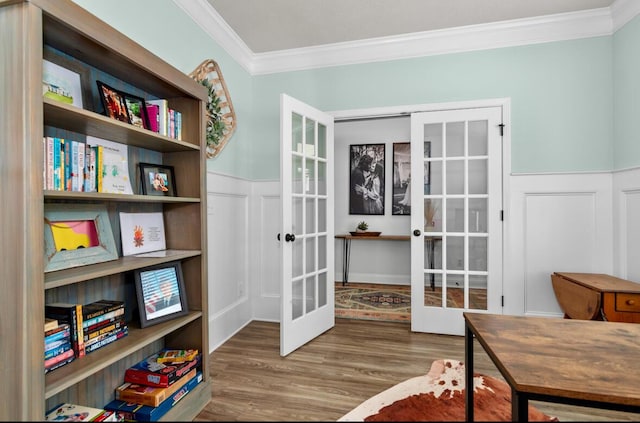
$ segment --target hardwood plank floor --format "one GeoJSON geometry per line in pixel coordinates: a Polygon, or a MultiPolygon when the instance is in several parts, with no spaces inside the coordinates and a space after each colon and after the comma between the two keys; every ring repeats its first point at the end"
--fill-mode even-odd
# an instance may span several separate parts
{"type": "MultiPolygon", "coordinates": [[[[279,356],[279,323],[253,321],[212,353],[209,370],[213,383],[213,399],[194,421],[335,421],[366,399],[402,381],[427,372],[433,360],[444,358],[464,360],[464,337],[418,333],[412,333],[408,323],[382,322],[338,318],[333,328],[286,357],[279,356]]],[[[533,402],[541,411],[565,421],[640,421],[640,414],[635,414],[545,403],[533,402]]],[[[478,343],[474,355],[477,372],[501,378],[499,373],[478,343]]]]}

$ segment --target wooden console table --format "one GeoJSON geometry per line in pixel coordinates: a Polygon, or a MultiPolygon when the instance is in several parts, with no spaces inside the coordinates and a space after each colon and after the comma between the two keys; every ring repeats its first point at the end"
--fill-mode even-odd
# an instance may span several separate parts
{"type": "MultiPolygon", "coordinates": [[[[372,241],[379,240],[402,241],[406,241],[410,240],[410,236],[406,235],[389,235],[367,236],[344,234],[335,235],[335,239],[343,239],[343,286],[348,283],[351,245],[351,240],[359,240],[372,241]]],[[[425,236],[424,238],[427,244],[428,252],[428,265],[433,269],[435,250],[435,242],[443,238],[439,236],[425,236]]],[[[432,272],[430,275],[430,281],[431,289],[435,292],[435,276],[432,272]]]]}
{"type": "MultiPolygon", "coordinates": [[[[528,401],[533,400],[640,413],[640,366],[636,365],[635,359],[639,352],[640,326],[623,323],[536,317],[514,316],[464,312],[465,326],[465,387],[473,386],[474,360],[474,335],[511,388],[512,421],[528,422],[528,401]]],[[[465,389],[466,421],[473,421],[473,389],[465,389]]]]}
{"type": "Polygon", "coordinates": [[[640,323],[640,284],[604,274],[555,272],[551,277],[553,288],[557,299],[564,313],[566,318],[588,320],[601,320],[619,322],[640,323]]]}

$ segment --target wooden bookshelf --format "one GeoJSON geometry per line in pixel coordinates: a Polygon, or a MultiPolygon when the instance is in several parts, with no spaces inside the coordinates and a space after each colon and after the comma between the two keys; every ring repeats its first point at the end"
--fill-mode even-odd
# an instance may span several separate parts
{"type": "Polygon", "coordinates": [[[0,0],[0,42],[4,61],[0,81],[0,177],[3,183],[0,222],[2,226],[0,280],[0,350],[5,358],[0,368],[0,397],[4,406],[0,407],[0,420],[42,421],[46,411],[61,402],[71,402],[101,408],[114,398],[114,389],[122,383],[125,369],[163,348],[194,348],[202,352],[203,383],[181,400],[163,419],[192,420],[211,399],[211,382],[208,372],[208,324],[206,199],[205,88],[181,72],[69,0],[0,0]],[[171,107],[182,112],[183,123],[182,140],[173,139],[103,116],[96,100],[79,108],[42,97],[42,62],[44,49],[52,49],[92,69],[145,93],[145,99],[167,98],[171,107]],[[53,129],[83,135],[90,135],[125,144],[129,147],[129,166],[134,195],[76,192],[46,191],[43,182],[43,136],[53,129]],[[45,303],[60,301],[86,304],[104,298],[124,300],[126,304],[129,335],[45,375],[43,331],[45,303]],[[50,203],[99,204],[107,207],[119,256],[118,260],[44,273],[44,206],[50,203]],[[136,322],[139,317],[131,311],[137,301],[130,274],[133,270],[173,260],[181,261],[190,313],[184,316],[143,329],[136,322]],[[134,212],[163,211],[167,248],[176,251],[172,256],[159,258],[123,257],[117,220],[119,211],[134,212]],[[141,196],[135,164],[147,157],[158,158],[157,162],[174,167],[179,197],[141,196]]]}

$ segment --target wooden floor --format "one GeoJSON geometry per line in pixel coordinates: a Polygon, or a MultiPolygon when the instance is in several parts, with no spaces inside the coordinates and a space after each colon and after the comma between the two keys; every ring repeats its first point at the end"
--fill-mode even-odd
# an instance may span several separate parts
{"type": "MultiPolygon", "coordinates": [[[[253,321],[211,354],[210,371],[213,383],[213,399],[194,421],[335,421],[366,399],[402,381],[427,372],[433,360],[448,358],[464,361],[464,337],[416,333],[410,332],[410,324],[344,319],[338,318],[333,328],[286,357],[279,356],[279,324],[253,321]]],[[[640,415],[587,408],[532,402],[542,411],[563,421],[640,421],[640,415]]],[[[480,345],[475,344],[475,369],[479,372],[501,378],[498,372],[480,345]]]]}

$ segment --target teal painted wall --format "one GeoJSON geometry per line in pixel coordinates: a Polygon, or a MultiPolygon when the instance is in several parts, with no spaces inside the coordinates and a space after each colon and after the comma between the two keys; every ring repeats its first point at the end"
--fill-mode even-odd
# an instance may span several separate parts
{"type": "Polygon", "coordinates": [[[279,180],[279,95],[284,92],[322,110],[330,111],[509,97],[512,105],[512,173],[604,171],[640,165],[640,147],[634,129],[640,107],[638,98],[640,61],[636,47],[640,41],[640,24],[637,18],[614,35],[567,41],[393,61],[282,73],[252,77],[198,27],[171,0],[115,0],[104,2],[73,0],[77,3],[184,72],[189,74],[203,59],[212,58],[219,62],[230,91],[238,119],[238,129],[219,157],[208,161],[208,169],[254,180],[279,180]]]}
{"type": "Polygon", "coordinates": [[[250,158],[257,153],[250,134],[253,104],[252,99],[253,81],[251,76],[196,24],[171,0],[112,0],[106,1],[84,0],[73,1],[175,67],[187,74],[191,72],[206,59],[214,59],[220,67],[232,99],[238,123],[236,131],[219,156],[208,161],[207,168],[231,175],[250,178],[253,172],[253,167],[250,158]]]}
{"type": "Polygon", "coordinates": [[[640,166],[640,32],[640,16],[637,16],[613,35],[614,63],[613,67],[614,105],[613,111],[614,122],[615,152],[614,157],[614,169],[623,169],[640,166]]]}

